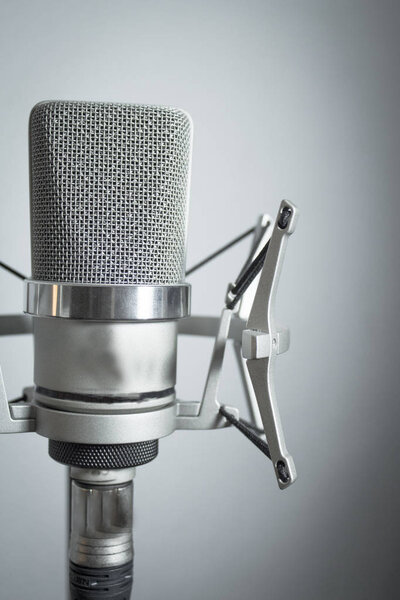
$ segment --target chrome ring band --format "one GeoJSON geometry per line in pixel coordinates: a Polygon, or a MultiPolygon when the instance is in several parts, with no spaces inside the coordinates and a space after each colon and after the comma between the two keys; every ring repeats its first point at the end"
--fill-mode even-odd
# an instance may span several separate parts
{"type": "Polygon", "coordinates": [[[25,284],[25,301],[24,312],[32,316],[103,321],[153,321],[178,319],[189,315],[190,305],[190,284],[170,285],[112,285],[78,284],[46,282],[27,280],[25,284]]]}
{"type": "Polygon", "coordinates": [[[52,440],[74,443],[97,444],[119,444],[139,442],[162,438],[174,432],[176,428],[176,404],[172,403],[159,409],[128,412],[121,412],[113,414],[85,414],[52,409],[39,404],[35,404],[36,428],[37,433],[52,440]]]}

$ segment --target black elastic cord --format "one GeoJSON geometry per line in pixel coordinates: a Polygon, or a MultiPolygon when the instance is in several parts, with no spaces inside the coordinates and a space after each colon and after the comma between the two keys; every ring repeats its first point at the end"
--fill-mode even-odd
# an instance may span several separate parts
{"type": "Polygon", "coordinates": [[[268,445],[264,440],[259,437],[249,428],[242,421],[237,419],[230,413],[226,410],[224,406],[221,406],[219,410],[220,414],[234,426],[242,433],[258,448],[271,460],[271,456],[270,451],[268,445]]]}
{"type": "Polygon", "coordinates": [[[0,267],[4,269],[20,279],[25,280],[26,278],[26,276],[21,273],[5,263],[1,261],[0,262],[0,267]]]}
{"type": "MultiPolygon", "coordinates": [[[[224,406],[220,406],[219,413],[229,422],[235,427],[271,460],[271,456],[268,444],[256,434],[241,420],[236,419],[233,415],[226,410],[224,406]]],[[[279,462],[277,466],[279,477],[283,483],[287,483],[290,479],[290,476],[283,462],[279,462]]]]}
{"type": "Polygon", "coordinates": [[[188,276],[227,250],[244,239],[255,231],[255,227],[249,229],[236,238],[231,241],[192,267],[186,271],[186,276],[188,276]]]}
{"type": "Polygon", "coordinates": [[[261,243],[262,239],[265,239],[266,233],[272,223],[269,220],[262,229],[257,238],[258,239],[254,239],[253,247],[251,249],[250,253],[241,270],[238,275],[237,280],[243,275],[255,258],[254,253],[255,248],[259,247],[260,243],[261,243]]]}
{"type": "Polygon", "coordinates": [[[269,245],[269,239],[259,253],[235,283],[230,292],[234,297],[231,301],[226,304],[227,308],[232,310],[256,277],[262,268],[269,245]]]}
{"type": "Polygon", "coordinates": [[[264,435],[265,433],[263,429],[258,427],[252,423],[247,420],[243,418],[241,418],[240,421],[242,423],[249,429],[259,436],[264,435]]]}

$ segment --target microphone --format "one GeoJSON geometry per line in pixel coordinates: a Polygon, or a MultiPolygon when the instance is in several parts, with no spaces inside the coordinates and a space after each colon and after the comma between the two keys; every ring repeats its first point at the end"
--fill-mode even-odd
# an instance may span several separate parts
{"type": "Polygon", "coordinates": [[[132,584],[133,546],[132,531],[133,478],[135,467],[150,462],[158,455],[158,440],[176,429],[175,381],[176,377],[177,321],[189,314],[190,286],[184,282],[188,203],[193,123],[183,110],[159,106],[67,101],[48,101],[34,106],[30,119],[31,223],[32,278],[26,282],[26,312],[33,316],[34,350],[34,403],[37,432],[49,439],[49,456],[70,468],[70,586],[72,599],[105,598],[115,600],[128,599],[132,584]]]}
{"type": "MultiPolygon", "coordinates": [[[[205,430],[235,427],[271,461],[279,489],[286,490],[297,478],[294,461],[286,446],[275,388],[275,365],[277,357],[289,349],[289,331],[277,325],[275,317],[276,292],[288,240],[296,228],[298,209],[292,202],[282,199],[273,227],[269,215],[261,215],[256,225],[187,271],[192,272],[252,233],[251,249],[236,279],[229,284],[220,317],[201,315],[189,317],[190,287],[185,281],[185,255],[192,140],[191,118],[182,110],[160,106],[91,102],[51,101],[36,104],[30,116],[30,154],[32,278],[25,281],[24,315],[0,315],[0,335],[34,333],[34,386],[23,389],[23,396],[9,402],[0,368],[0,433],[21,433],[35,431],[49,440],[49,456],[69,467],[70,497],[69,558],[71,600],[129,600],[133,578],[133,481],[136,467],[156,459],[159,439],[178,430],[205,430]],[[201,398],[193,402],[175,398],[177,338],[178,334],[215,338],[201,398]],[[251,419],[242,418],[237,407],[220,403],[219,388],[227,343],[232,341],[251,419]]],[[[24,280],[24,275],[0,261],[0,265],[24,280]]]]}

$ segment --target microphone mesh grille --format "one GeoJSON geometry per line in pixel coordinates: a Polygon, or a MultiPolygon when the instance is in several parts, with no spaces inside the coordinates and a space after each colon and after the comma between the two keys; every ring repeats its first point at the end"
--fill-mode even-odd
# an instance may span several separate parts
{"type": "Polygon", "coordinates": [[[30,126],[31,161],[31,201],[32,277],[37,280],[82,283],[113,284],[174,284],[184,281],[188,185],[189,186],[192,130],[190,118],[181,110],[157,106],[86,102],[54,101],[37,104],[31,113],[30,126]]]}

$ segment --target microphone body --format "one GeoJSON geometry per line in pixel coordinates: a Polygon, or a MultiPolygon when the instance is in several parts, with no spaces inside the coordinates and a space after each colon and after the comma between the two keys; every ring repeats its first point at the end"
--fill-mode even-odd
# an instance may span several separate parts
{"type": "Polygon", "coordinates": [[[32,110],[30,124],[32,279],[27,282],[25,311],[34,316],[34,398],[38,433],[49,438],[49,456],[71,468],[71,506],[70,575],[72,599],[97,598],[121,599],[129,596],[133,555],[132,530],[133,468],[156,458],[159,438],[172,433],[175,427],[175,403],[177,320],[189,314],[190,288],[184,281],[192,132],[191,118],[181,110],[164,107],[88,102],[57,101],[40,103],[32,110]]]}

